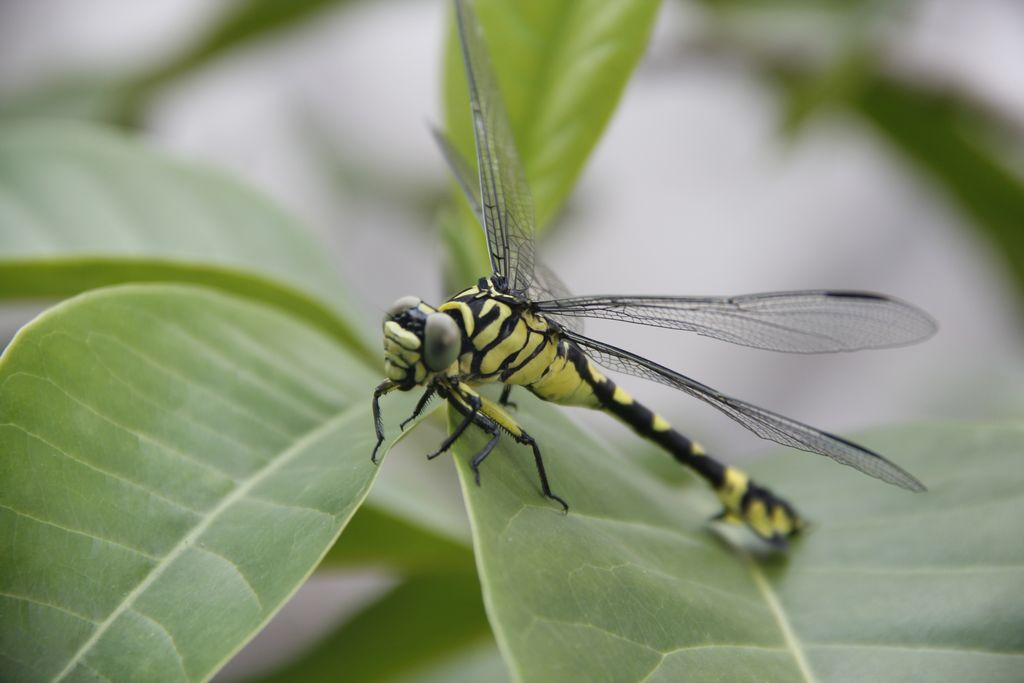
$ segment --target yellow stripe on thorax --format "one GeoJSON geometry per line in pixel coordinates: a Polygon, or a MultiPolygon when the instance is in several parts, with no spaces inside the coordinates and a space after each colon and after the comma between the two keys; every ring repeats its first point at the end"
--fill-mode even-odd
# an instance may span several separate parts
{"type": "Polygon", "coordinates": [[[473,343],[476,348],[481,350],[494,341],[500,333],[503,323],[511,314],[511,308],[507,305],[494,299],[487,299],[482,305],[480,314],[477,317],[481,319],[487,316],[492,309],[497,309],[497,317],[482,328],[480,328],[472,339],[473,343]]]}
{"type": "Polygon", "coordinates": [[[441,311],[455,311],[460,315],[466,335],[471,337],[474,331],[475,321],[471,308],[466,303],[459,301],[448,301],[437,308],[441,311]]]}
{"type": "Polygon", "coordinates": [[[527,363],[503,380],[509,384],[525,385],[534,383],[540,379],[545,369],[556,359],[557,345],[542,334],[531,331],[526,345],[520,353],[512,360],[510,367],[515,367],[523,363],[535,352],[538,353],[527,363]],[[542,345],[546,345],[542,348],[538,348],[542,345]]]}
{"type": "Polygon", "coordinates": [[[488,375],[497,371],[500,367],[510,356],[519,352],[526,344],[529,331],[524,321],[520,319],[511,332],[501,339],[499,343],[486,353],[481,362],[480,369],[482,374],[488,375]]]}

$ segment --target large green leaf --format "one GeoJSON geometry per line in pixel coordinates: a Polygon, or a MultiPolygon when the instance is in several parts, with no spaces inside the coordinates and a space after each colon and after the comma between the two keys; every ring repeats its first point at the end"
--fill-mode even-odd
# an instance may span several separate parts
{"type": "Polygon", "coordinates": [[[459,443],[459,464],[472,521],[480,573],[492,626],[517,680],[658,681],[698,680],[843,681],[888,680],[1017,681],[1024,661],[1024,595],[1020,590],[1024,552],[1016,525],[1024,513],[1024,427],[927,426],[884,433],[868,440],[916,473],[932,488],[928,495],[912,495],[805,453],[766,460],[758,469],[761,480],[791,498],[814,524],[810,532],[794,543],[788,555],[760,562],[708,532],[704,520],[716,510],[711,496],[693,485],[672,491],[559,417],[543,417],[535,404],[523,401],[530,408],[521,418],[545,451],[553,489],[571,503],[568,516],[540,496],[529,450],[504,442],[482,466],[482,488],[474,485],[465,458],[484,442],[479,434],[459,443]]]}
{"type": "Polygon", "coordinates": [[[43,314],[19,333],[0,360],[0,604],[0,680],[203,680],[256,633],[314,568],[363,499],[377,471],[367,457],[374,440],[366,393],[376,380],[372,372],[313,327],[264,306],[207,289],[174,285],[129,285],[86,293],[43,314]]]}
{"type": "Polygon", "coordinates": [[[130,281],[182,281],[217,287],[266,302],[300,316],[351,345],[368,346],[352,299],[319,245],[302,225],[253,191],[210,170],[170,159],[112,132],[76,123],[27,123],[0,126],[0,298],[62,297],[95,287],[130,281]]]}
{"type": "MultiPolygon", "coordinates": [[[[546,225],[562,205],[611,115],[631,72],[643,53],[659,6],[658,0],[478,0],[473,3],[486,35],[486,41],[535,202],[539,227],[546,225]]],[[[451,29],[445,56],[444,106],[447,129],[458,149],[469,159],[475,159],[464,69],[455,31],[451,29]]],[[[479,254],[485,254],[478,228],[471,232],[480,240],[479,254]]]]}

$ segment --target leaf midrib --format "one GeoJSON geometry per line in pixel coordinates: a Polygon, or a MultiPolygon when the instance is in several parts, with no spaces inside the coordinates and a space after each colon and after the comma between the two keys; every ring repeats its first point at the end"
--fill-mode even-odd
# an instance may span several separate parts
{"type": "Polygon", "coordinates": [[[790,652],[803,679],[807,683],[817,683],[799,638],[794,631],[776,594],[760,567],[749,554],[741,553],[741,560],[747,567],[754,583],[758,589],[775,619],[783,636],[785,647],[790,652]]]}
{"type": "Polygon", "coordinates": [[[164,572],[180,556],[207,530],[220,515],[235,503],[244,498],[247,493],[301,453],[307,447],[360,409],[358,405],[351,405],[330,419],[305,433],[289,447],[272,458],[252,476],[230,492],[190,531],[168,553],[124,599],[97,628],[75,653],[64,668],[53,679],[55,683],[62,680],[81,663],[83,658],[102,637],[110,627],[164,572]]]}

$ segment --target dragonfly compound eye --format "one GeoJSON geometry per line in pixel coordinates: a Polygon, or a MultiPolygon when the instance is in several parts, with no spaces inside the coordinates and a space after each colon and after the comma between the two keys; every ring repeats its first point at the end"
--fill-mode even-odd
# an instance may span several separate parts
{"type": "Polygon", "coordinates": [[[418,307],[421,302],[420,298],[413,296],[404,296],[395,301],[386,311],[386,315],[389,320],[398,316],[409,309],[418,307]]]}
{"type": "Polygon", "coordinates": [[[461,336],[458,326],[453,318],[444,313],[433,313],[427,316],[424,332],[424,361],[429,369],[436,372],[443,370],[449,366],[458,358],[461,346],[461,336]]]}

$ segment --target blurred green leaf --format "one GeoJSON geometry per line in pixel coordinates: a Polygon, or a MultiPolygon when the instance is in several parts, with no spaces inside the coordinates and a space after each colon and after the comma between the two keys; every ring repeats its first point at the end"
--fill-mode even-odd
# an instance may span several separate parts
{"type": "MultiPolygon", "coordinates": [[[[886,141],[943,191],[983,233],[1007,264],[1020,292],[1024,293],[1024,177],[1009,164],[1000,146],[1009,135],[1019,137],[1019,131],[1008,131],[1005,115],[992,105],[978,100],[968,89],[888,73],[889,67],[879,57],[878,28],[884,21],[899,22],[898,11],[885,3],[858,1],[817,5],[841,21],[830,45],[832,51],[819,59],[786,50],[785,21],[772,21],[767,14],[783,15],[804,3],[800,0],[761,7],[755,20],[747,22],[755,30],[744,33],[735,29],[735,18],[727,11],[721,12],[716,40],[728,52],[739,54],[756,69],[770,76],[786,90],[785,131],[792,134],[818,110],[841,108],[852,111],[871,124],[886,141]]],[[[750,10],[747,0],[704,1],[720,10],[750,10]]]]}
{"type": "Polygon", "coordinates": [[[850,104],[875,126],[876,130],[916,166],[940,186],[974,222],[989,239],[1006,262],[1017,283],[1019,292],[1024,293],[1024,180],[1002,161],[982,131],[983,127],[964,102],[949,94],[932,91],[879,76],[865,82],[850,104]]]}
{"type": "Polygon", "coordinates": [[[231,51],[279,32],[287,30],[322,13],[350,4],[354,0],[291,0],[287,2],[273,2],[265,0],[236,0],[225,5],[226,10],[209,25],[200,30],[197,37],[163,62],[140,73],[125,77],[67,78],[16,94],[0,104],[0,117],[11,119],[43,116],[92,120],[133,127],[139,126],[146,108],[154,95],[171,83],[208,65],[231,51]]]}
{"type": "Polygon", "coordinates": [[[367,456],[375,439],[366,395],[377,379],[362,363],[316,329],[265,306],[207,289],[174,285],[128,285],[84,294],[48,311],[20,331],[0,360],[0,547],[0,680],[204,680],[257,632],[309,575],[363,500],[377,472],[367,456]]]}
{"type": "Polygon", "coordinates": [[[111,121],[123,107],[125,94],[124,85],[109,77],[64,77],[53,81],[30,87],[26,90],[7,95],[0,99],[0,119],[6,121],[29,120],[42,118],[89,121],[111,121]]]}
{"type": "Polygon", "coordinates": [[[704,520],[717,509],[710,494],[696,487],[670,490],[533,399],[521,402],[522,421],[544,450],[553,489],[570,502],[568,516],[540,495],[529,450],[505,439],[482,466],[482,487],[474,485],[468,459],[485,441],[477,432],[457,443],[458,463],[472,521],[483,588],[493,629],[516,679],[532,681],[716,680],[827,681],[1017,681],[1024,652],[1024,595],[1019,591],[1024,555],[1015,527],[1024,510],[1024,426],[925,426],[889,431],[868,440],[931,485],[929,494],[914,496],[809,454],[789,453],[759,464],[760,481],[790,498],[814,524],[786,555],[756,560],[746,551],[731,548],[706,531],[704,520]]]}
{"type": "Polygon", "coordinates": [[[510,683],[511,679],[500,653],[492,639],[487,643],[458,653],[444,661],[417,673],[395,679],[392,683],[510,683]]]}
{"type": "Polygon", "coordinates": [[[0,299],[59,298],[91,288],[128,281],[183,281],[212,286],[268,303],[310,322],[357,349],[367,362],[378,362],[355,301],[319,245],[305,227],[252,190],[209,169],[173,160],[105,129],[69,123],[27,123],[0,126],[0,299]]]}
{"type": "MultiPolygon", "coordinates": [[[[485,31],[485,38],[536,206],[539,230],[547,225],[564,202],[611,115],[629,77],[643,53],[659,6],[658,0],[478,0],[473,4],[485,31]]],[[[456,34],[452,28],[446,45],[444,75],[444,102],[446,127],[457,148],[470,160],[475,160],[464,68],[456,34]]],[[[475,272],[462,273],[468,282],[487,271],[479,228],[473,227],[466,212],[463,241],[471,231],[480,255],[475,272]]]]}
{"type": "Polygon", "coordinates": [[[363,506],[348,525],[345,536],[329,551],[322,564],[323,568],[375,565],[383,565],[399,568],[404,572],[447,572],[472,573],[475,568],[471,546],[420,525],[411,524],[406,517],[393,514],[382,507],[363,506]]]}
{"type": "Polygon", "coordinates": [[[876,66],[873,55],[866,51],[856,49],[840,55],[827,69],[810,77],[796,78],[790,76],[780,80],[786,91],[784,119],[782,123],[783,132],[793,138],[815,114],[857,96],[864,86],[865,81],[871,78],[876,66]]]}
{"type": "Polygon", "coordinates": [[[229,4],[227,11],[181,52],[153,69],[130,80],[122,86],[121,98],[111,116],[116,121],[131,124],[137,123],[146,105],[155,92],[184,75],[193,72],[238,47],[264,38],[279,31],[286,30],[323,12],[351,3],[353,0],[290,0],[284,3],[265,0],[238,0],[229,4]]]}
{"type": "Polygon", "coordinates": [[[463,666],[462,658],[492,640],[475,573],[434,574],[416,575],[404,580],[392,591],[335,630],[310,651],[292,663],[264,678],[256,679],[265,683],[296,681],[307,683],[329,682],[378,683],[415,679],[417,673],[448,665],[453,661],[463,666]]]}

